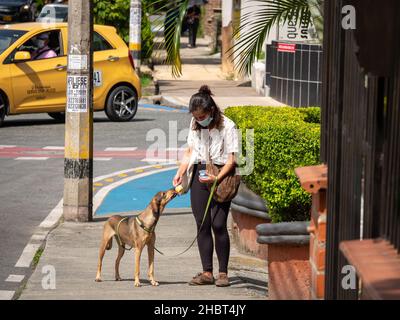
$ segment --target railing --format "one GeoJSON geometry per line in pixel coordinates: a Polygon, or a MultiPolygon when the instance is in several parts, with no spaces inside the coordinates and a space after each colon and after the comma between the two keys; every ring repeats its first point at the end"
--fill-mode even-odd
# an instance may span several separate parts
{"type": "MultiPolygon", "coordinates": [[[[399,253],[400,244],[400,64],[398,60],[383,62],[373,58],[376,50],[399,52],[399,41],[388,41],[387,35],[364,30],[365,23],[363,18],[366,13],[361,7],[357,9],[357,31],[343,30],[341,22],[342,18],[341,9],[349,1],[335,0],[325,0],[324,17],[324,44],[321,134],[321,161],[328,165],[327,212],[327,235],[325,299],[359,299],[359,288],[346,289],[342,287],[343,267],[352,263],[347,259],[351,256],[361,279],[368,282],[360,268],[363,264],[353,257],[351,250],[355,246],[346,246],[346,241],[373,238],[383,238],[399,253]],[[382,72],[385,63],[392,68],[394,72],[382,72]],[[379,38],[374,47],[368,40],[379,38]],[[341,243],[343,251],[338,250],[341,243]]],[[[384,1],[378,5],[386,17],[380,23],[397,35],[400,31],[399,24],[386,13],[399,9],[399,5],[392,1],[384,1]]],[[[365,2],[352,0],[353,4],[370,8],[365,2]]],[[[397,280],[392,278],[392,283],[398,284],[397,280]]],[[[369,268],[373,270],[374,264],[370,263],[369,268]]],[[[374,12],[374,16],[379,16],[379,12],[374,12]]]]}

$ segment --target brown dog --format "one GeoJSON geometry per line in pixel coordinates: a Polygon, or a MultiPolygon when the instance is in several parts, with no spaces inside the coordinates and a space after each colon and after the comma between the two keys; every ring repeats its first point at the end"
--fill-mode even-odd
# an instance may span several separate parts
{"type": "Polygon", "coordinates": [[[148,276],[151,283],[154,287],[158,285],[154,278],[154,248],[156,237],[154,230],[160,216],[168,202],[178,194],[173,188],[165,192],[158,192],[153,198],[150,203],[143,212],[139,214],[138,219],[135,217],[124,218],[118,215],[111,216],[104,225],[102,239],[100,247],[97,273],[96,278],[97,283],[101,281],[101,275],[102,261],[106,250],[112,249],[112,238],[114,235],[119,246],[117,258],[115,262],[115,277],[116,281],[120,281],[119,268],[120,261],[125,251],[125,245],[131,246],[134,250],[135,256],[135,260],[134,283],[136,287],[140,286],[139,276],[140,272],[140,259],[142,251],[147,244],[149,261],[148,276]]]}

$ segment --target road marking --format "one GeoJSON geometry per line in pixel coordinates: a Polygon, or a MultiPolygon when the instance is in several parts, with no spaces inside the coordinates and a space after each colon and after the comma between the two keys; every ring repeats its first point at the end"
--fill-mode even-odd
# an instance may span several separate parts
{"type": "Polygon", "coordinates": [[[143,162],[146,162],[156,164],[154,163],[167,164],[176,164],[177,159],[172,159],[154,158],[145,158],[140,160],[143,162]]]}
{"type": "Polygon", "coordinates": [[[164,150],[169,151],[184,151],[187,149],[185,148],[167,148],[164,150]]]}
{"type": "Polygon", "coordinates": [[[178,168],[175,166],[171,166],[165,168],[156,170],[152,170],[148,172],[144,172],[140,174],[137,174],[115,182],[108,185],[100,189],[93,198],[93,211],[94,215],[109,192],[115,188],[131,181],[145,177],[150,175],[167,171],[178,168]]]}
{"type": "Polygon", "coordinates": [[[7,279],[4,281],[9,282],[14,282],[18,283],[22,282],[22,281],[25,277],[25,275],[16,275],[10,274],[12,275],[9,275],[7,279]]]}
{"type": "Polygon", "coordinates": [[[0,145],[0,148],[14,148],[17,146],[13,145],[0,145]]]}
{"type": "Polygon", "coordinates": [[[103,186],[103,184],[99,182],[98,183],[94,183],[94,186],[99,187],[103,186]]]}
{"type": "Polygon", "coordinates": [[[118,174],[118,177],[127,177],[128,175],[124,173],[120,173],[122,174],[118,174]]]}
{"type": "Polygon", "coordinates": [[[104,181],[108,182],[112,182],[115,180],[112,178],[106,178],[108,179],[104,179],[104,181]]]}
{"type": "Polygon", "coordinates": [[[45,160],[47,160],[50,158],[48,157],[18,157],[14,159],[17,160],[43,160],[41,161],[45,160]]]}
{"type": "Polygon", "coordinates": [[[36,244],[28,243],[25,247],[20,257],[15,266],[16,267],[21,267],[26,268],[30,267],[32,261],[37,251],[40,247],[40,244],[36,244]]]}
{"type": "Polygon", "coordinates": [[[15,291],[12,291],[0,290],[0,300],[11,300],[13,297],[15,293],[15,291]]]}
{"type": "Polygon", "coordinates": [[[94,157],[93,160],[96,161],[108,161],[112,160],[112,158],[108,158],[98,157],[94,157]]]}
{"type": "Polygon", "coordinates": [[[57,146],[47,146],[42,148],[44,150],[64,150],[65,147],[57,146]]]}
{"type": "Polygon", "coordinates": [[[110,147],[108,148],[107,148],[103,151],[133,151],[137,150],[137,147],[110,147]]]}

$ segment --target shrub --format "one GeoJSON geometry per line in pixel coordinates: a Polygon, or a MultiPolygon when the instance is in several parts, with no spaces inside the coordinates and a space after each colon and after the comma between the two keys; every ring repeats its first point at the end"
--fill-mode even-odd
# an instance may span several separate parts
{"type": "MultiPolygon", "coordinates": [[[[248,106],[241,107],[230,107],[225,110],[226,116],[233,120],[241,130],[254,128],[254,171],[249,175],[241,177],[247,186],[266,200],[271,218],[273,222],[290,221],[302,221],[310,219],[309,212],[311,205],[311,196],[302,189],[293,169],[297,167],[319,164],[320,116],[319,108],[266,107],[248,106]]],[[[242,131],[242,143],[244,149],[246,145],[246,133],[242,131]]]]}

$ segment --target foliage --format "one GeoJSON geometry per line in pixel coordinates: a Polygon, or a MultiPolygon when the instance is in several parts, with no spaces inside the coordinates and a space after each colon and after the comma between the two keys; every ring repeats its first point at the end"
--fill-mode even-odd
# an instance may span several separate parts
{"type": "MultiPolygon", "coordinates": [[[[319,164],[319,151],[320,129],[319,121],[320,113],[319,108],[266,107],[248,106],[226,108],[225,114],[236,123],[241,130],[254,128],[254,171],[249,175],[241,177],[247,186],[266,200],[273,222],[290,221],[301,221],[309,219],[309,212],[311,205],[311,197],[302,189],[294,172],[295,167],[319,164]]],[[[242,145],[246,147],[246,134],[242,130],[242,145]]]]}
{"type": "MultiPolygon", "coordinates": [[[[94,0],[94,23],[98,24],[114,26],[119,34],[127,44],[129,41],[129,30],[130,8],[130,0],[94,0]]],[[[141,26],[142,30],[141,34],[142,38],[142,60],[151,57],[154,36],[151,31],[151,27],[147,12],[151,1],[147,0],[148,1],[142,1],[142,22],[141,26]]]]}
{"type": "MultiPolygon", "coordinates": [[[[323,14],[322,8],[323,0],[256,0],[251,2],[251,6],[257,6],[257,12],[252,11],[242,16],[240,20],[240,26],[234,32],[234,37],[241,35],[238,42],[228,51],[231,56],[240,57],[234,61],[240,73],[250,73],[252,65],[261,54],[265,40],[269,33],[272,26],[289,21],[301,22],[302,25],[308,26],[314,23],[320,40],[322,40],[323,14]],[[246,31],[251,29],[251,32],[246,31]]],[[[168,30],[166,30],[165,36],[167,56],[167,63],[172,64],[172,73],[176,76],[180,76],[182,72],[180,54],[180,39],[179,34],[184,16],[184,12],[187,8],[188,4],[187,0],[176,0],[170,2],[174,11],[179,12],[168,30]]],[[[164,7],[159,10],[159,12],[166,9],[164,7]]],[[[244,5],[247,2],[243,1],[244,5]]]]}
{"type": "Polygon", "coordinates": [[[229,50],[231,56],[235,56],[240,57],[234,61],[238,68],[239,73],[250,73],[253,64],[256,60],[258,56],[264,48],[265,41],[272,27],[279,23],[285,24],[288,21],[293,21],[297,24],[298,22],[305,26],[311,25],[312,21],[308,0],[258,0],[253,2],[258,9],[256,13],[252,10],[242,16],[240,20],[240,26],[234,32],[234,37],[239,39],[237,43],[229,50]],[[246,31],[251,29],[251,33],[246,31]]]}

